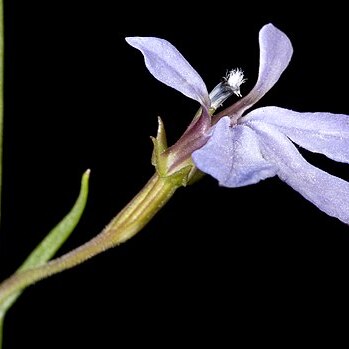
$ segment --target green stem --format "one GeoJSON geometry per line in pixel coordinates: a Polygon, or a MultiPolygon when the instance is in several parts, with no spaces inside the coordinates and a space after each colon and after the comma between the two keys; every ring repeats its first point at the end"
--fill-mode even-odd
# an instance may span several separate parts
{"type": "MultiPolygon", "coordinates": [[[[3,19],[3,2],[4,1],[0,0],[0,220],[1,216],[2,186],[2,157],[3,135],[3,77],[4,67],[3,69],[4,61],[4,42],[3,19]]],[[[2,348],[3,327],[4,313],[0,312],[0,349],[2,348]]]]}
{"type": "Polygon", "coordinates": [[[156,173],[140,192],[110,223],[102,232],[92,239],[74,250],[41,266],[34,268],[18,272],[11,276],[0,285],[0,305],[4,305],[12,294],[33,283],[44,278],[75,266],[100,253],[129,239],[139,232],[167,202],[182,183],[181,178],[165,177],[159,177],[156,173]]]}
{"type": "Polygon", "coordinates": [[[1,206],[2,190],[1,192],[2,186],[2,157],[3,137],[3,86],[4,64],[4,41],[3,18],[3,2],[4,1],[0,0],[0,219],[1,217],[1,206]]]}

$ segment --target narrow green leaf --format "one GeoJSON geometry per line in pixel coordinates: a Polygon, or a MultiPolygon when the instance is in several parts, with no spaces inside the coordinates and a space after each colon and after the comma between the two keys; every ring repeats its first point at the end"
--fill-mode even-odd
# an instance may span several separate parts
{"type": "MultiPolygon", "coordinates": [[[[17,272],[21,271],[42,265],[54,256],[57,251],[68,238],[78,223],[86,205],[88,193],[88,183],[90,171],[87,170],[82,177],[80,193],[76,202],[71,210],[58,225],[53,228],[49,233],[33,251],[27,258],[17,271],[17,272]]],[[[5,313],[17,299],[23,290],[14,293],[1,303],[0,308],[0,313],[5,313]]]]}
{"type": "Polygon", "coordinates": [[[21,271],[29,268],[38,266],[46,262],[51,258],[52,258],[57,251],[67,239],[75,228],[79,221],[86,205],[88,193],[88,181],[90,172],[88,169],[82,177],[80,194],[76,202],[71,210],[56,227],[55,226],[29,256],[21,266],[18,271],[21,271]]]}

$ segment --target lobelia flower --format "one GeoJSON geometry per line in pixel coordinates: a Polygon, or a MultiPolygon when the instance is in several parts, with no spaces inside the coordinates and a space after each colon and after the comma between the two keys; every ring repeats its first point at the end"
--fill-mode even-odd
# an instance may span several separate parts
{"type": "MultiPolygon", "coordinates": [[[[249,109],[266,94],[278,80],[290,61],[293,51],[291,43],[287,36],[271,24],[267,24],[259,32],[260,60],[259,72],[257,82],[250,93],[223,111],[215,115],[211,127],[205,127],[202,132],[203,142],[192,153],[192,158],[197,168],[217,179],[220,185],[227,187],[239,187],[255,183],[270,177],[277,176],[327,214],[349,224],[349,183],[312,165],[305,160],[296,148],[296,144],[312,152],[324,154],[329,158],[340,162],[349,163],[349,115],[322,113],[301,113],[277,107],[258,108],[244,115],[245,111],[249,109]]],[[[153,38],[127,38],[128,43],[142,51],[148,68],[157,79],[181,92],[187,96],[198,101],[202,106],[204,111],[216,106],[226,99],[221,97],[227,89],[239,95],[239,84],[244,82],[243,75],[231,77],[234,84],[229,85],[229,75],[221,86],[212,91],[210,101],[206,87],[199,75],[173,46],[164,40],[153,38]]],[[[237,69],[236,74],[242,73],[237,69]]]]}

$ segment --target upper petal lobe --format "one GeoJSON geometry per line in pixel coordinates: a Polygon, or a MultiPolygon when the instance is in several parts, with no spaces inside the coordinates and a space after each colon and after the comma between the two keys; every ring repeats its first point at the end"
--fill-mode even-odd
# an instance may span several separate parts
{"type": "Polygon", "coordinates": [[[144,56],[146,66],[154,77],[165,84],[179,91],[188,97],[194,99],[209,109],[210,102],[206,86],[201,77],[174,46],[166,40],[153,37],[129,37],[125,39],[130,45],[140,50],[144,56]]]}

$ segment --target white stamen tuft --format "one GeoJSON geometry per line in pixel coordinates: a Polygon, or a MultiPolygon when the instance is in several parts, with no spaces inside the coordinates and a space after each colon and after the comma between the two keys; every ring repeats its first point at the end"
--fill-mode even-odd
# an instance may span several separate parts
{"type": "Polygon", "coordinates": [[[240,88],[240,87],[246,80],[244,77],[243,71],[239,68],[236,68],[227,73],[226,77],[224,77],[225,82],[227,83],[234,94],[240,97],[241,97],[240,88]]]}

